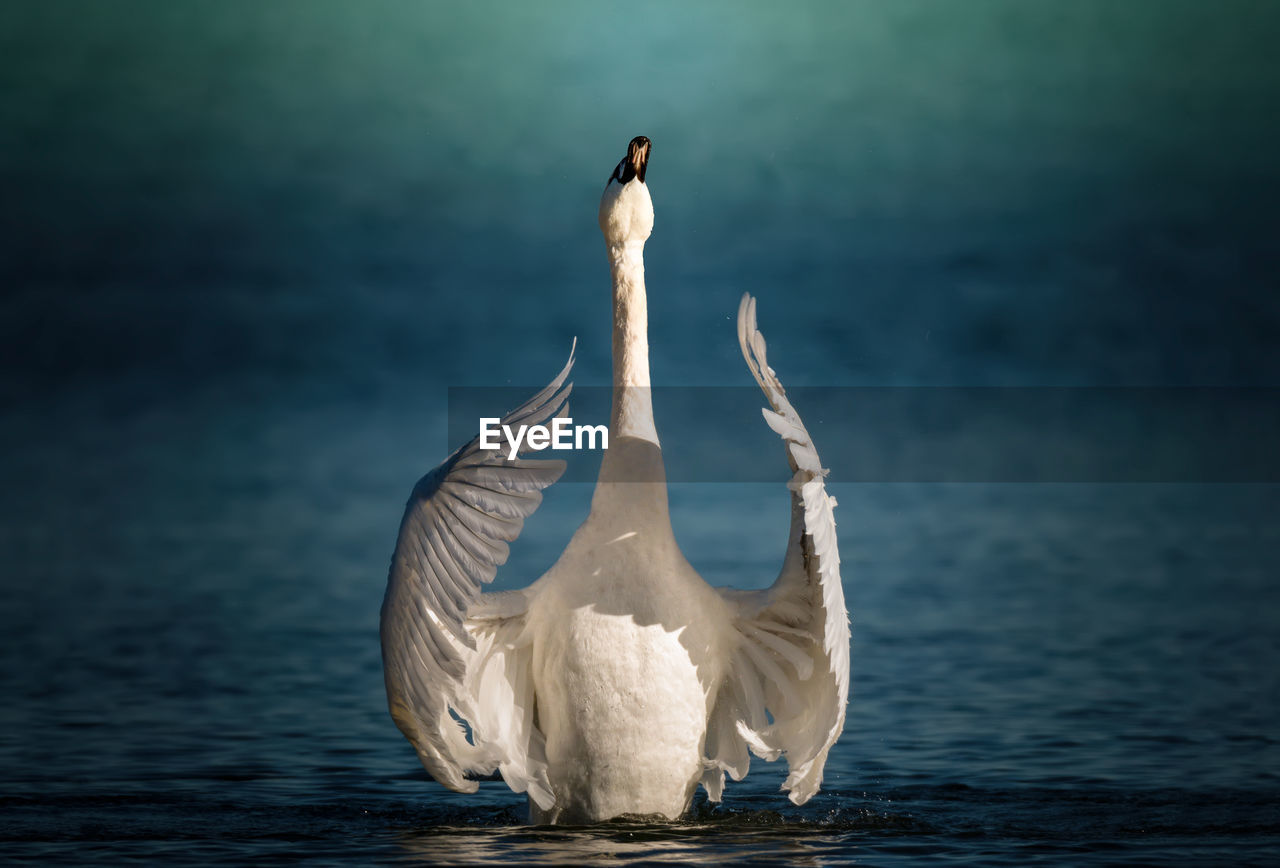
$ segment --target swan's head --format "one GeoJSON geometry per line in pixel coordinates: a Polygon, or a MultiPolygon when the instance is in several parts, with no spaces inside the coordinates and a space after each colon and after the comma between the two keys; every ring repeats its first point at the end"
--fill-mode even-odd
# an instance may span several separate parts
{"type": "Polygon", "coordinates": [[[604,190],[599,209],[599,224],[608,245],[643,244],[652,231],[654,217],[652,203],[645,179],[651,144],[647,137],[638,136],[629,143],[626,156],[618,163],[604,190]]]}

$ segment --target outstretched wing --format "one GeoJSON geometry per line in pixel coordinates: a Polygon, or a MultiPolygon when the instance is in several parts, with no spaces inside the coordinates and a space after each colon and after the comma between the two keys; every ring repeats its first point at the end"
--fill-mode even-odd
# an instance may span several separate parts
{"type": "Polygon", "coordinates": [[[784,441],[793,476],[790,482],[792,512],[789,542],[781,572],[771,588],[751,593],[726,588],[721,591],[736,613],[736,643],[730,671],[709,719],[705,752],[707,768],[702,781],[713,801],[720,798],[725,770],[737,781],[749,770],[748,750],[770,761],[786,755],[790,771],[783,785],[793,803],[802,804],[817,792],[828,752],[843,730],[849,683],[849,625],[839,573],[839,558],[833,511],[836,501],[825,490],[823,470],[811,438],[766,359],[766,344],[756,325],[755,300],[744,293],[738,313],[739,340],[747,364],[771,406],[762,410],[766,422],[784,441]]]}
{"type": "MultiPolygon", "coordinates": [[[[481,586],[492,581],[527,519],[541,503],[541,491],[562,476],[566,464],[559,460],[508,459],[509,445],[504,436],[498,449],[483,450],[477,437],[416,483],[401,524],[381,613],[381,638],[386,688],[391,715],[433,777],[454,791],[474,792],[478,785],[464,775],[500,773],[515,792],[528,792],[545,810],[555,801],[547,781],[542,737],[533,724],[534,700],[528,643],[522,638],[526,601],[521,591],[482,596],[481,586]]],[[[573,363],[572,353],[563,370],[547,387],[501,420],[508,426],[544,424],[553,416],[567,414],[567,399],[573,385],[565,382],[573,363]]]]}

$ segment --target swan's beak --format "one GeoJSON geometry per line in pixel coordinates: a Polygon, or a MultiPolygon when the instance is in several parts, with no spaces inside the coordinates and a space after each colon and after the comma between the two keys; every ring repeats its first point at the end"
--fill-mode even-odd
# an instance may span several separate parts
{"type": "Polygon", "coordinates": [[[644,184],[651,146],[650,140],[644,136],[637,136],[629,143],[627,160],[633,168],[634,174],[644,184]]]}
{"type": "Polygon", "coordinates": [[[611,179],[625,185],[634,178],[644,183],[651,146],[650,140],[644,136],[637,136],[629,143],[627,156],[617,165],[611,179]]]}

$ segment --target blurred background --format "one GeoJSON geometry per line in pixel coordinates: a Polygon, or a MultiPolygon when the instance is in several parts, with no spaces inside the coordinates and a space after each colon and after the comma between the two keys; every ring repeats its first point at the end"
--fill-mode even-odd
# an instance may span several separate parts
{"type": "MultiPolygon", "coordinates": [[[[261,829],[310,827],[315,841],[395,839],[468,802],[428,783],[383,708],[376,632],[378,607],[402,505],[414,481],[458,445],[445,437],[449,387],[540,386],[559,369],[576,335],[579,384],[609,383],[609,280],[595,215],[601,189],[632,135],[650,136],[656,228],[645,250],[655,384],[749,386],[732,319],[741,292],[757,294],[774,367],[794,387],[901,386],[1280,387],[1280,62],[1280,7],[1268,2],[1041,2],[603,3],[126,2],[10,3],[0,8],[0,641],[0,763],[10,787],[5,839],[48,858],[67,840],[94,842],[107,856],[198,835],[185,819],[197,813],[257,854],[261,829]]],[[[1132,824],[1173,830],[1172,803],[1197,841],[1228,824],[1199,810],[1214,799],[1275,847],[1279,699],[1276,486],[841,484],[833,467],[855,640],[851,727],[828,772],[831,812],[847,805],[873,853],[884,829],[945,836],[1014,822],[1045,837],[1083,827],[1061,790],[1114,791],[1116,808],[1080,833],[1122,840],[1132,824]],[[945,795],[962,782],[1017,822],[960,808],[945,795]],[[894,796],[927,825],[874,824],[894,796]]],[[[677,537],[714,584],[765,585],[782,553],[788,505],[780,487],[701,484],[673,489],[677,537]]],[[[553,488],[498,583],[521,587],[550,564],[585,511],[590,485],[553,488]]],[[[783,463],[767,428],[719,431],[727,449],[750,437],[750,461],[783,463]]],[[[774,809],[779,777],[759,769],[737,792],[774,809]]],[[[481,803],[507,811],[521,799],[486,783],[481,803]]],[[[831,423],[814,436],[838,444],[852,432],[831,423]]]]}

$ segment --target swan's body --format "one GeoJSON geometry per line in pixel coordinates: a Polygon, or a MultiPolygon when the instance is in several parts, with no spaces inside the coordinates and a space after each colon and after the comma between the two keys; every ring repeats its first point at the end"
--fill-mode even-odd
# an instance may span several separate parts
{"type": "MultiPolygon", "coordinates": [[[[786,440],[794,476],[791,539],[782,573],[770,589],[754,593],[708,586],[682,555],[671,530],[663,464],[650,401],[643,246],[653,226],[653,210],[644,178],[650,144],[642,136],[633,141],[602,196],[600,220],[610,259],[614,296],[614,389],[610,440],[588,517],[551,570],[523,591],[481,594],[546,487],[564,471],[561,461],[504,459],[506,448],[482,452],[475,440],[418,483],[405,512],[382,613],[384,665],[391,713],[435,778],[456,791],[477,789],[463,773],[499,771],[515,791],[529,793],[532,820],[593,822],[625,814],[681,815],[699,783],[718,801],[725,771],[738,780],[748,771],[747,748],[770,760],[786,753],[792,770],[784,786],[798,804],[816,793],[827,753],[842,729],[848,685],[848,627],[839,577],[832,507],[811,441],[765,360],[764,342],[755,327],[754,302],[745,296],[739,315],[739,335],[748,364],[771,402],[765,420],[786,440]],[[454,715],[470,723],[471,739],[466,738],[454,715]]],[[[565,384],[572,359],[554,382],[503,421],[537,424],[560,412],[571,386],[565,384]]]]}
{"type": "Polygon", "coordinates": [[[547,744],[548,775],[558,802],[551,811],[535,811],[536,819],[604,819],[624,813],[679,815],[686,808],[702,771],[700,749],[715,672],[699,676],[704,650],[718,643],[712,619],[690,619],[690,610],[724,609],[715,593],[692,570],[668,533],[665,540],[650,531],[657,523],[647,518],[634,522],[586,521],[558,563],[534,585],[529,617],[539,641],[533,659],[534,683],[547,744]]]}

